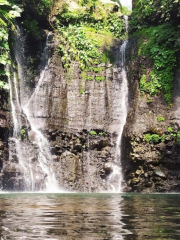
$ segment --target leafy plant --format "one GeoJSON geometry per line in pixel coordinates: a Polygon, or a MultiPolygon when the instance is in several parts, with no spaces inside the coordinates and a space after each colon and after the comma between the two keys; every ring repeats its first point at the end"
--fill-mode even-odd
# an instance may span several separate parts
{"type": "Polygon", "coordinates": [[[94,130],[92,130],[88,133],[93,136],[98,134],[97,133],[95,130],[94,130]]]}
{"type": "Polygon", "coordinates": [[[172,141],[178,143],[180,143],[180,131],[178,131],[174,130],[174,128],[170,126],[168,126],[167,131],[162,135],[161,136],[158,134],[150,132],[151,133],[146,133],[144,136],[145,141],[151,143],[155,144],[160,142],[164,142],[165,140],[172,141]]]}
{"type": "Polygon", "coordinates": [[[164,122],[165,120],[165,118],[161,116],[158,116],[157,118],[158,122],[164,122]]]}
{"type": "Polygon", "coordinates": [[[158,143],[161,139],[161,138],[158,134],[154,134],[149,133],[145,134],[144,138],[145,140],[146,141],[152,143],[158,143]]]}
{"type": "Polygon", "coordinates": [[[100,137],[101,136],[103,136],[107,133],[103,132],[99,132],[100,137]]]}
{"type": "Polygon", "coordinates": [[[21,140],[25,140],[24,139],[26,135],[26,131],[23,127],[20,131],[20,136],[21,140]]]}
{"type": "Polygon", "coordinates": [[[0,88],[1,88],[5,90],[9,90],[9,86],[8,83],[4,82],[5,81],[0,81],[0,88]]]}
{"type": "Polygon", "coordinates": [[[95,77],[95,80],[98,82],[104,81],[105,79],[105,77],[103,76],[99,76],[95,77]]]}
{"type": "Polygon", "coordinates": [[[49,0],[37,0],[39,1],[35,0],[19,0],[19,4],[20,2],[23,6],[25,10],[27,7],[29,11],[30,8],[31,12],[32,12],[36,15],[38,15],[42,17],[46,16],[46,17],[50,14],[51,6],[53,5],[53,1],[49,0]]]}
{"type": "Polygon", "coordinates": [[[13,2],[12,1],[2,0],[0,2],[0,26],[6,27],[14,25],[13,24],[13,19],[16,17],[20,17],[21,12],[22,12],[21,8],[17,5],[13,4],[13,2]]]}
{"type": "Polygon", "coordinates": [[[61,43],[58,47],[58,50],[62,57],[63,64],[65,68],[68,68],[73,60],[79,61],[80,65],[80,69],[85,69],[95,61],[100,62],[101,53],[98,52],[96,41],[91,39],[88,39],[82,27],[79,27],[70,25],[67,29],[67,27],[62,27],[61,30],[61,43]]]}
{"type": "Polygon", "coordinates": [[[82,88],[80,91],[81,94],[84,94],[85,92],[84,88],[83,90],[82,88]]]}
{"type": "Polygon", "coordinates": [[[168,125],[168,129],[167,129],[169,133],[172,133],[173,132],[173,128],[169,126],[168,125]]]}
{"type": "Polygon", "coordinates": [[[133,30],[141,28],[149,25],[153,25],[157,24],[157,22],[161,24],[169,21],[176,22],[178,23],[180,14],[180,8],[179,1],[177,0],[139,0],[137,1],[136,2],[135,7],[133,10],[131,24],[131,28],[133,28],[133,30]]]}
{"type": "Polygon", "coordinates": [[[87,76],[85,72],[82,72],[81,76],[83,79],[89,81],[91,81],[95,78],[92,76],[87,76]]]}
{"type": "Polygon", "coordinates": [[[20,131],[21,136],[24,136],[26,131],[25,130],[23,127],[20,131]]]}
{"type": "Polygon", "coordinates": [[[150,63],[152,64],[151,69],[152,69],[149,73],[149,75],[143,74],[140,80],[140,87],[141,91],[150,94],[150,96],[156,95],[163,91],[164,97],[167,103],[170,105],[172,100],[172,92],[174,76],[175,71],[177,64],[177,59],[176,54],[178,50],[177,43],[178,35],[178,29],[171,24],[167,23],[169,24],[165,24],[158,26],[154,27],[154,26],[147,29],[144,29],[137,33],[142,37],[139,43],[139,48],[138,55],[142,57],[147,56],[150,58],[150,63]]]}
{"type": "MultiPolygon", "coordinates": [[[[100,1],[94,0],[82,0],[78,2],[80,6],[79,6],[74,10],[69,9],[67,5],[63,5],[63,8],[59,12],[56,17],[55,26],[60,39],[60,43],[58,47],[58,51],[62,58],[63,65],[65,69],[69,68],[73,61],[79,62],[79,67],[81,71],[86,71],[98,73],[101,69],[93,65],[97,65],[103,62],[106,63],[111,62],[113,59],[108,48],[106,42],[110,46],[115,38],[124,38],[125,31],[125,27],[124,20],[120,18],[118,13],[110,11],[106,13],[106,9],[100,1]]],[[[86,80],[92,80],[88,75],[86,80]]],[[[113,6],[113,4],[109,5],[113,6]]]]}
{"type": "Polygon", "coordinates": [[[9,52],[10,52],[8,40],[9,35],[9,31],[12,29],[14,29],[13,19],[20,16],[21,12],[22,12],[21,8],[17,5],[14,4],[13,1],[11,1],[1,0],[0,3],[0,88],[7,90],[10,88],[6,82],[6,81],[7,72],[5,70],[5,66],[10,63],[9,56],[9,52]]]}

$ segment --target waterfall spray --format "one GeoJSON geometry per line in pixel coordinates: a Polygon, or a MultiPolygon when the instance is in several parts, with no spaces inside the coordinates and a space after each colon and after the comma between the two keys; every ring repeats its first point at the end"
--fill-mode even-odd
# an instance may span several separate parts
{"type": "MultiPolygon", "coordinates": [[[[122,182],[122,177],[121,158],[121,147],[122,135],[125,123],[126,123],[127,112],[128,108],[128,82],[126,70],[126,48],[129,40],[125,40],[121,46],[120,48],[121,64],[121,69],[122,67],[121,73],[121,77],[122,81],[121,86],[121,92],[120,115],[120,121],[118,133],[118,137],[116,143],[115,155],[115,159],[114,164],[110,167],[112,168],[112,172],[109,177],[109,181],[113,192],[121,192],[122,190],[121,184],[122,182]]],[[[128,16],[124,16],[125,23],[126,27],[126,31],[128,34],[128,16]]]]}
{"type": "MultiPolygon", "coordinates": [[[[52,158],[50,146],[48,141],[40,130],[41,122],[36,116],[37,112],[33,104],[38,104],[38,96],[39,92],[42,87],[45,76],[46,71],[49,65],[49,49],[52,33],[48,33],[43,53],[42,51],[41,72],[40,77],[36,87],[32,94],[28,99],[24,88],[26,79],[23,71],[24,57],[24,48],[21,52],[16,50],[19,45],[23,46],[23,34],[20,28],[17,26],[18,35],[16,38],[16,46],[14,51],[15,59],[17,63],[20,82],[18,85],[17,75],[15,71],[13,66],[9,67],[8,71],[11,72],[11,76],[8,78],[9,82],[10,90],[10,100],[12,112],[12,119],[14,127],[13,130],[13,137],[11,138],[12,146],[10,146],[10,158],[9,165],[13,166],[13,157],[16,153],[19,165],[15,168],[19,168],[22,176],[21,182],[23,182],[19,188],[26,191],[34,191],[41,190],[51,192],[55,192],[60,191],[59,187],[52,169],[51,170],[52,158]],[[33,133],[33,137],[29,134],[33,133]]],[[[17,185],[19,184],[17,178],[17,185]]]]}

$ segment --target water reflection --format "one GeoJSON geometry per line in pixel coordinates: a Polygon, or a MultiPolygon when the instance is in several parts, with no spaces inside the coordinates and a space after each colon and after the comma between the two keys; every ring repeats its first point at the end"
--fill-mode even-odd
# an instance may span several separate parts
{"type": "MultiPolygon", "coordinates": [[[[149,239],[154,239],[158,240],[167,239],[180,239],[180,208],[179,204],[180,200],[180,195],[176,194],[172,195],[158,194],[160,195],[137,195],[130,197],[125,197],[127,206],[131,206],[131,211],[126,210],[129,217],[126,227],[132,229],[134,237],[136,236],[136,239],[140,239],[144,240],[149,239]]],[[[125,221],[127,221],[127,217],[125,221]]]]}
{"type": "Polygon", "coordinates": [[[1,216],[0,220],[1,224],[1,236],[7,237],[12,237],[12,239],[81,239],[124,239],[123,235],[129,234],[129,231],[123,228],[121,204],[122,199],[121,196],[117,197],[113,197],[108,195],[76,195],[72,194],[60,195],[46,195],[20,194],[14,195],[7,195],[1,196],[0,202],[1,204],[1,210],[0,212],[1,216]]]}
{"type": "Polygon", "coordinates": [[[87,240],[100,239],[139,240],[152,239],[180,239],[180,209],[179,205],[180,195],[142,195],[98,194],[21,194],[4,194],[0,196],[0,232],[1,240],[8,239],[37,239],[44,240],[49,239],[53,240],[64,239],[83,239],[87,240]]]}

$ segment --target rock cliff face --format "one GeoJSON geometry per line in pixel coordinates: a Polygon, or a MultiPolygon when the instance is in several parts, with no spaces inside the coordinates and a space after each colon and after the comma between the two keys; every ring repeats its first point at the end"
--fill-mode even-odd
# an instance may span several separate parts
{"type": "MultiPolygon", "coordinates": [[[[88,73],[91,80],[83,78],[78,61],[72,61],[68,70],[63,67],[62,59],[57,50],[59,43],[56,33],[51,29],[43,31],[39,40],[32,38],[15,37],[12,49],[12,57],[16,74],[18,78],[21,104],[26,105],[38,85],[38,92],[31,102],[31,117],[38,128],[49,141],[52,156],[50,165],[60,187],[68,191],[97,192],[109,191],[113,189],[110,177],[116,157],[118,135],[122,116],[121,107],[122,93],[121,89],[122,83],[122,66],[120,48],[122,41],[116,41],[110,50],[114,58],[114,64],[107,64],[103,63],[96,66],[99,70],[95,72],[88,73]],[[45,38],[49,36],[49,47],[45,49],[45,38]],[[43,68],[44,73],[41,79],[40,74],[43,68]],[[44,49],[49,53],[45,54],[44,49]]],[[[124,181],[123,186],[125,191],[148,192],[180,191],[180,135],[179,131],[180,121],[179,93],[180,87],[180,78],[178,70],[174,85],[173,106],[169,108],[161,94],[152,98],[141,92],[139,87],[143,69],[147,69],[145,73],[147,77],[151,69],[150,58],[137,56],[137,43],[134,38],[129,41],[127,48],[127,69],[129,84],[129,95],[130,107],[123,133],[122,146],[122,165],[124,181]]],[[[1,100],[0,121],[0,160],[1,178],[0,187],[4,190],[24,190],[24,180],[27,176],[18,157],[17,149],[11,138],[8,143],[8,137],[13,135],[13,121],[10,112],[10,104],[6,92],[0,91],[1,100]],[[8,152],[8,146],[12,151],[10,158],[8,152]]],[[[34,133],[22,109],[21,116],[21,130],[25,130],[20,135],[24,157],[35,170],[38,176],[38,149],[34,142],[34,133]]],[[[48,176],[44,175],[39,178],[39,185],[48,176]]],[[[37,185],[34,190],[40,190],[37,185]]],[[[132,1],[134,7],[136,1],[132,1]]]]}
{"type": "MultiPolygon", "coordinates": [[[[3,90],[0,90],[0,127],[0,168],[2,171],[3,165],[8,159],[9,154],[8,151],[8,137],[10,129],[9,126],[9,112],[8,97],[8,93],[3,90]]],[[[0,181],[0,188],[2,188],[2,181],[0,181]]]]}
{"type": "Polygon", "coordinates": [[[108,184],[108,177],[112,170],[111,168],[108,168],[106,163],[110,163],[114,161],[115,157],[116,142],[121,116],[119,106],[121,99],[121,78],[120,47],[120,43],[113,49],[117,57],[115,65],[109,64],[108,65],[102,64],[103,70],[97,75],[106,77],[104,81],[98,82],[94,80],[90,81],[82,79],[77,63],[75,61],[70,72],[66,73],[63,68],[59,54],[53,53],[50,65],[46,73],[46,78],[41,87],[39,96],[41,96],[39,107],[36,111],[40,113],[39,118],[45,119],[45,124],[42,129],[45,133],[47,138],[50,140],[52,152],[54,156],[53,167],[59,182],[59,185],[66,189],[89,192],[105,191],[112,188],[108,184]],[[41,115],[41,108],[43,110],[41,115]]]}
{"type": "MultiPolygon", "coordinates": [[[[81,78],[79,70],[75,62],[70,76],[67,75],[62,68],[60,58],[55,54],[50,65],[51,77],[48,79],[49,83],[44,83],[42,87],[42,99],[41,103],[45,102],[44,107],[49,108],[43,112],[48,112],[47,125],[47,129],[51,143],[53,154],[56,156],[54,165],[60,176],[64,175],[64,182],[65,188],[71,187],[81,191],[98,191],[107,188],[106,183],[107,174],[104,166],[106,162],[112,162],[115,155],[115,143],[117,134],[117,130],[120,122],[118,108],[118,104],[120,101],[120,94],[121,80],[118,74],[121,70],[120,67],[109,65],[104,68],[100,75],[105,76],[105,80],[99,83],[95,81],[88,81],[81,78]],[[47,104],[46,92],[50,92],[48,102],[47,104]],[[94,135],[91,135],[91,130],[95,131],[94,135]]],[[[117,52],[119,48],[117,45],[117,52]]]]}
{"type": "MultiPolygon", "coordinates": [[[[61,188],[70,191],[93,192],[112,190],[111,184],[108,180],[112,170],[111,163],[115,162],[116,148],[116,142],[121,119],[121,108],[120,110],[122,77],[121,73],[120,50],[121,42],[118,42],[111,50],[115,58],[115,64],[100,64],[98,67],[102,70],[92,76],[93,80],[89,81],[82,78],[77,62],[74,62],[68,72],[62,67],[61,56],[56,52],[58,41],[55,36],[51,32],[51,42],[48,47],[49,55],[49,64],[45,69],[44,76],[41,83],[38,88],[38,94],[32,101],[31,110],[34,121],[39,129],[50,142],[52,157],[51,167],[61,188]],[[99,76],[103,77],[103,81],[98,82],[94,79],[99,76]]],[[[20,54],[15,52],[15,60],[20,67],[18,69],[21,102],[27,102],[38,83],[37,67],[35,67],[30,60],[36,54],[24,47],[20,54]]],[[[21,171],[22,167],[17,155],[17,150],[14,146],[13,156],[4,166],[2,180],[4,190],[23,190],[25,172],[21,171]]],[[[32,143],[28,149],[25,142],[33,141],[33,131],[31,131],[28,138],[22,136],[22,145],[27,155],[34,151],[31,158],[27,157],[26,161],[32,162],[33,168],[37,168],[36,163],[37,150],[32,150],[32,143]]],[[[15,40],[15,46],[21,43],[22,47],[27,44],[22,41],[27,41],[21,37],[21,41],[17,44],[18,39],[15,40]]],[[[40,47],[35,49],[38,57],[40,47]]],[[[40,54],[42,59],[44,54],[40,54]]]]}
{"type": "MultiPolygon", "coordinates": [[[[174,102],[173,106],[170,110],[161,95],[155,97],[154,96],[150,102],[147,95],[141,93],[139,87],[139,82],[142,75],[141,70],[143,65],[145,69],[149,69],[149,60],[145,58],[141,59],[135,58],[129,62],[130,69],[129,70],[129,76],[131,83],[131,105],[124,130],[123,153],[123,161],[124,177],[129,191],[146,192],[163,192],[170,191],[168,192],[179,191],[180,185],[180,162],[179,157],[180,149],[177,131],[179,130],[179,75],[177,74],[174,84],[174,102]],[[146,139],[148,133],[151,137],[153,134],[164,137],[163,141],[159,140],[152,142],[146,139]],[[159,116],[163,116],[163,120],[161,122],[159,116]]],[[[135,54],[133,46],[129,54],[130,55],[135,54]]]]}

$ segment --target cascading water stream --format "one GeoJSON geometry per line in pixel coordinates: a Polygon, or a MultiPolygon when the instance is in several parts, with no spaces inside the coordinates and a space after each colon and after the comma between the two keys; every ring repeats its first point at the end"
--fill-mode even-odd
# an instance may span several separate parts
{"type": "MultiPolygon", "coordinates": [[[[14,51],[16,61],[18,65],[18,70],[20,81],[24,81],[20,86],[20,95],[19,92],[19,87],[16,75],[14,68],[8,70],[14,77],[9,77],[10,95],[10,99],[12,111],[12,115],[13,125],[14,125],[12,142],[14,143],[10,149],[10,164],[13,164],[11,160],[14,153],[14,150],[18,159],[20,171],[22,173],[24,182],[23,187],[21,187],[22,190],[31,191],[43,190],[50,192],[55,192],[60,191],[59,187],[53,172],[51,168],[52,161],[52,157],[48,140],[47,140],[39,129],[40,127],[37,120],[36,115],[36,109],[34,109],[33,103],[38,104],[38,94],[42,86],[49,63],[49,53],[48,49],[50,40],[51,32],[47,36],[46,43],[42,54],[41,71],[40,77],[37,85],[34,91],[27,102],[27,98],[20,99],[25,95],[24,88],[25,75],[23,75],[23,60],[22,52],[14,51]],[[26,131],[27,137],[23,142],[21,138],[22,138],[21,133],[22,129],[26,131]],[[15,144],[15,150],[12,148],[15,144]],[[33,137],[31,136],[33,132],[33,137]]],[[[19,36],[17,37],[16,42],[16,48],[19,47],[18,44],[22,44],[22,33],[20,28],[18,26],[17,31],[19,36]]]]}
{"type": "MultiPolygon", "coordinates": [[[[42,57],[40,67],[40,77],[33,91],[30,87],[29,72],[26,70],[28,65],[26,60],[25,51],[23,48],[23,33],[19,27],[17,31],[19,35],[15,41],[14,48],[14,57],[18,67],[19,79],[17,76],[16,68],[12,66],[10,67],[11,77],[9,77],[10,92],[12,112],[12,119],[14,124],[14,128],[12,140],[12,149],[10,146],[10,163],[16,171],[14,171],[19,177],[20,181],[23,183],[19,189],[30,191],[46,190],[50,192],[59,192],[59,187],[61,179],[59,179],[57,173],[61,171],[54,171],[53,167],[57,166],[55,162],[62,158],[55,158],[51,153],[51,148],[48,140],[45,136],[46,128],[46,123],[50,113],[48,104],[52,100],[44,97],[46,93],[49,97],[53,88],[48,88],[51,83],[51,80],[49,68],[52,46],[51,38],[52,33],[48,34],[45,46],[42,53],[42,57]],[[17,160],[13,162],[14,154],[17,160]],[[25,135],[21,137],[21,131],[25,135]],[[56,179],[55,173],[58,178],[58,183],[56,179]],[[46,103],[48,107],[44,107],[46,103]],[[16,49],[23,49],[19,51],[16,49]]],[[[122,177],[120,163],[121,154],[120,149],[122,134],[127,115],[128,87],[125,65],[125,52],[128,41],[124,41],[120,48],[121,64],[121,76],[117,84],[122,101],[117,105],[120,105],[120,120],[118,133],[118,137],[116,145],[116,154],[113,166],[113,171],[109,178],[112,192],[120,192],[122,177]]],[[[87,172],[85,179],[86,185],[84,189],[89,192],[93,191],[94,179],[90,176],[96,171],[91,164],[92,157],[90,147],[91,143],[91,139],[88,139],[88,151],[86,155],[86,162],[85,173],[87,172]]],[[[89,108],[90,110],[87,122],[88,130],[92,130],[91,126],[93,117],[91,112],[93,103],[91,96],[89,96],[89,108]]],[[[126,30],[128,30],[128,18],[125,16],[126,30]]],[[[55,154],[55,148],[52,141],[52,148],[55,154]]],[[[17,189],[12,187],[13,191],[17,189]]]]}
{"type": "MultiPolygon", "coordinates": [[[[114,164],[110,167],[112,168],[112,172],[109,177],[109,181],[113,192],[121,192],[122,186],[121,188],[122,178],[121,159],[121,147],[122,135],[124,127],[126,120],[128,108],[128,82],[126,70],[126,48],[129,40],[125,40],[121,46],[120,48],[121,64],[122,69],[121,72],[121,78],[122,80],[120,94],[121,94],[120,113],[120,123],[119,127],[118,136],[116,143],[115,158],[114,164]]],[[[124,16],[124,19],[126,28],[126,32],[128,35],[128,16],[124,16]]]]}

